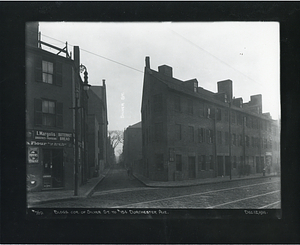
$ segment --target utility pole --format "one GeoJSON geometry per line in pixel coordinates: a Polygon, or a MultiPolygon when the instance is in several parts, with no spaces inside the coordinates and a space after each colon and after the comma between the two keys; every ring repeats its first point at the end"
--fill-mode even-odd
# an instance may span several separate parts
{"type": "Polygon", "coordinates": [[[230,176],[230,181],[232,178],[232,174],[231,171],[232,173],[231,169],[232,167],[231,160],[231,146],[232,142],[231,131],[231,100],[230,98],[229,105],[229,160],[230,174],[229,172],[230,176]]]}

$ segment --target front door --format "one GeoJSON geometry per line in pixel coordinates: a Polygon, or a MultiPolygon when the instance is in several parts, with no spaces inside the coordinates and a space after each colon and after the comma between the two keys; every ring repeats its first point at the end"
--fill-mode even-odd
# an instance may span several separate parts
{"type": "Polygon", "coordinates": [[[221,156],[217,156],[218,168],[218,176],[223,176],[224,172],[223,174],[223,157],[221,156]]]}
{"type": "Polygon", "coordinates": [[[225,156],[225,176],[229,176],[230,174],[230,167],[229,156],[225,156]]]}
{"type": "Polygon", "coordinates": [[[46,188],[56,188],[63,187],[63,150],[61,149],[43,149],[43,163],[44,167],[43,180],[43,187],[46,188]]]}
{"type": "Polygon", "coordinates": [[[195,161],[195,157],[188,157],[189,171],[189,177],[190,179],[194,179],[196,176],[196,168],[195,161]]]}

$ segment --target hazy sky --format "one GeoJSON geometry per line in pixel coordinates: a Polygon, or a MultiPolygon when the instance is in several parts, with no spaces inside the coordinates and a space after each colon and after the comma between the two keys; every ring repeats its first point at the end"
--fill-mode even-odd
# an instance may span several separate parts
{"type": "Polygon", "coordinates": [[[143,82],[143,72],[145,64],[145,57],[149,55],[151,68],[157,70],[159,66],[165,64],[173,67],[173,77],[182,80],[197,79],[200,87],[217,93],[217,81],[228,79],[233,80],[233,96],[242,97],[245,103],[249,101],[251,95],[262,94],[263,102],[263,112],[270,112],[273,119],[277,119],[280,115],[279,46],[279,23],[274,22],[148,22],[40,22],[39,26],[42,36],[42,40],[56,46],[64,47],[64,43],[68,41],[68,49],[73,52],[73,46],[79,46],[81,50],[81,63],[87,67],[89,75],[89,84],[94,85],[102,85],[102,79],[106,79],[107,94],[109,130],[122,130],[140,121],[141,117],[140,113],[143,82]]]}

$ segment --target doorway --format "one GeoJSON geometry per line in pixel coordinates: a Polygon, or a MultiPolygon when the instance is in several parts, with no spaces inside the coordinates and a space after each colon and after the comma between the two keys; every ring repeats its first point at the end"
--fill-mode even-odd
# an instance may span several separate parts
{"type": "Polygon", "coordinates": [[[196,178],[196,168],[195,161],[195,157],[188,157],[188,163],[189,169],[188,167],[189,173],[189,178],[192,179],[196,178]]]}
{"type": "Polygon", "coordinates": [[[223,171],[223,157],[221,156],[217,156],[218,171],[218,176],[222,176],[224,174],[223,171]]]}
{"type": "Polygon", "coordinates": [[[43,176],[43,187],[46,188],[56,188],[63,187],[63,150],[61,149],[43,149],[43,171],[44,169],[43,176]]]}

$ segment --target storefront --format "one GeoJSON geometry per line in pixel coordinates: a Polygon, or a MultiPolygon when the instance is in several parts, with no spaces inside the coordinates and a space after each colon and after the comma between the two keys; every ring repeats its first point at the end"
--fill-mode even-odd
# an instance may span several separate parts
{"type": "Polygon", "coordinates": [[[60,132],[40,130],[28,130],[27,133],[27,186],[28,190],[35,191],[50,189],[72,188],[73,184],[73,136],[71,132],[60,132]]]}

